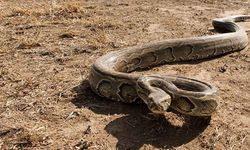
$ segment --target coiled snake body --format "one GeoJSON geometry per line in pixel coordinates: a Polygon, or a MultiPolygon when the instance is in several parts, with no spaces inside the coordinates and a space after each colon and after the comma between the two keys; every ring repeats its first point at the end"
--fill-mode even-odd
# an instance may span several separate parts
{"type": "Polygon", "coordinates": [[[140,69],[154,66],[171,62],[194,60],[212,57],[244,49],[248,43],[248,38],[244,29],[234,22],[244,21],[250,18],[250,16],[242,15],[240,16],[234,16],[223,18],[213,20],[213,25],[216,30],[226,32],[221,34],[207,36],[187,38],[166,40],[161,41],[138,46],[130,47],[109,53],[97,59],[95,63],[92,66],[90,71],[89,82],[91,87],[94,92],[103,97],[114,100],[129,103],[135,102],[137,100],[145,102],[150,110],[154,113],[163,113],[170,107],[181,113],[194,116],[210,116],[215,110],[217,106],[216,97],[217,97],[215,87],[205,82],[184,77],[165,75],[152,75],[130,74],[130,72],[140,69]]]}

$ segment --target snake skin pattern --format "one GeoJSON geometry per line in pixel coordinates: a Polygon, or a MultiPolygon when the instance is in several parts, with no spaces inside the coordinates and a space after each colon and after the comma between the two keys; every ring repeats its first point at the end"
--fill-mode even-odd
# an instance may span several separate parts
{"type": "Polygon", "coordinates": [[[169,107],[183,114],[194,116],[209,116],[216,110],[217,104],[216,100],[218,97],[215,87],[205,82],[184,77],[165,75],[143,75],[139,73],[130,73],[138,69],[143,69],[172,62],[188,61],[214,57],[217,56],[244,49],[248,44],[248,36],[244,29],[234,22],[244,21],[250,19],[250,16],[244,15],[213,19],[212,23],[216,31],[224,32],[223,34],[219,34],[207,36],[186,38],[166,40],[160,41],[138,46],[130,47],[109,53],[97,59],[92,66],[90,71],[89,82],[91,87],[94,92],[101,96],[112,100],[130,103],[137,101],[143,101],[153,113],[160,114],[164,113],[169,107]]]}

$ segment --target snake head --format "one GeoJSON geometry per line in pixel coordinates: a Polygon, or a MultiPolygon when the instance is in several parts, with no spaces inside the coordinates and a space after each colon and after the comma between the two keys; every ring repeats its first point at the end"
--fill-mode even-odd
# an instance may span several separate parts
{"type": "Polygon", "coordinates": [[[171,103],[171,96],[167,93],[161,89],[156,87],[154,88],[154,92],[151,92],[148,96],[145,101],[147,101],[148,107],[153,113],[159,114],[163,114],[169,107],[171,103]]]}
{"type": "Polygon", "coordinates": [[[157,78],[149,77],[141,77],[137,82],[137,92],[140,98],[146,103],[148,107],[153,113],[158,114],[162,114],[170,107],[171,101],[171,96],[167,92],[156,86],[159,86],[159,80],[155,79],[157,78]]]}

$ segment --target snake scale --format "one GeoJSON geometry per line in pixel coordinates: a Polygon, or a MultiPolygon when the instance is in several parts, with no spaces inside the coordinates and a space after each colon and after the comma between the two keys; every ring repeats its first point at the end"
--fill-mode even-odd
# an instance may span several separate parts
{"type": "Polygon", "coordinates": [[[90,87],[94,92],[103,97],[113,100],[129,103],[141,101],[144,102],[153,113],[160,114],[164,113],[169,107],[183,114],[194,116],[210,116],[215,111],[218,104],[216,100],[218,98],[217,91],[215,87],[205,82],[185,77],[168,75],[143,75],[139,73],[130,73],[134,71],[172,62],[188,61],[214,57],[217,56],[244,49],[248,44],[248,37],[246,31],[235,22],[245,21],[250,19],[250,15],[240,15],[222,18],[218,18],[211,21],[216,31],[224,32],[220,34],[197,37],[164,40],[122,49],[120,50],[111,52],[97,59],[91,67],[89,78],[90,87]]]}

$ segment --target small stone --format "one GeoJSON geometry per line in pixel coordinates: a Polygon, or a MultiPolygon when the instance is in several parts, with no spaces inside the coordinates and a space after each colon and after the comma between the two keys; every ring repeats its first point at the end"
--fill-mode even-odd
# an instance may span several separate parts
{"type": "Polygon", "coordinates": [[[223,66],[219,68],[219,72],[223,73],[226,72],[228,66],[226,65],[223,66]]]}

